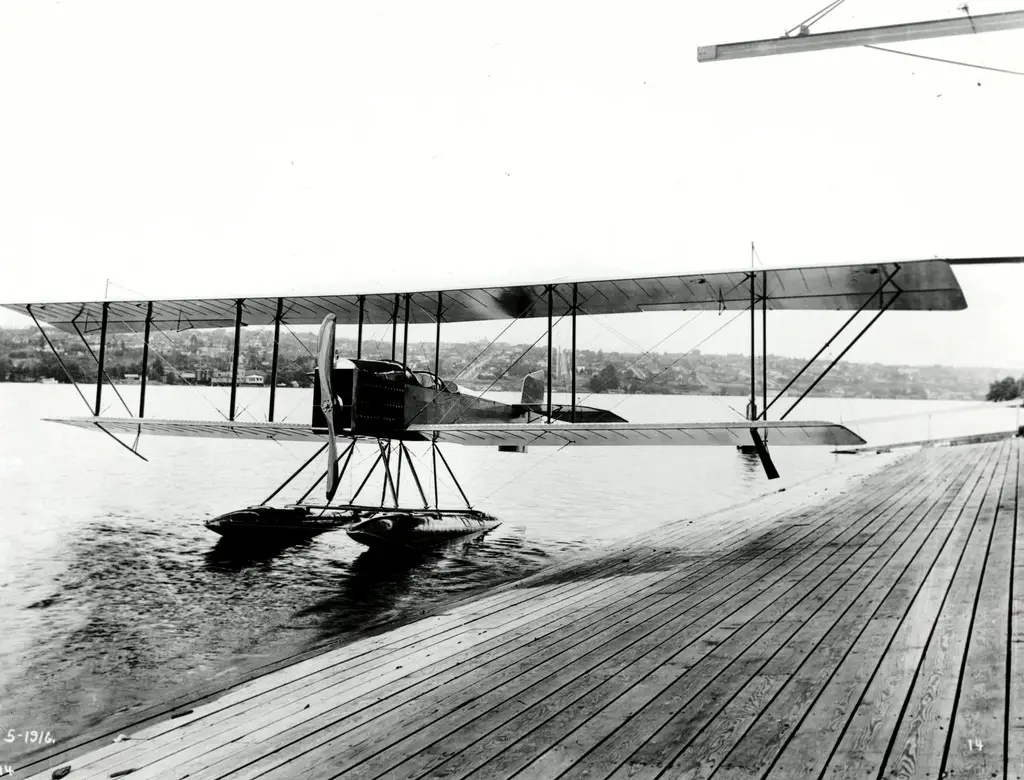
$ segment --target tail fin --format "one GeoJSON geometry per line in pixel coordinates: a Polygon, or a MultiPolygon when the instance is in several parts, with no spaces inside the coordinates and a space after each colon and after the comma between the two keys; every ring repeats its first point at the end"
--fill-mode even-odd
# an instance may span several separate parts
{"type": "Polygon", "coordinates": [[[525,405],[542,403],[545,399],[546,385],[546,372],[543,370],[539,370],[525,376],[522,385],[521,403],[525,405]]]}

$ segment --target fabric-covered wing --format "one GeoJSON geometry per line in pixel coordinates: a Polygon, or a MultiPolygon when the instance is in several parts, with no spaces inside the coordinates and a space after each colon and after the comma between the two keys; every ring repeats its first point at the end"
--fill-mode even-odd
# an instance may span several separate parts
{"type": "MultiPolygon", "coordinates": [[[[750,270],[595,281],[556,280],[538,284],[423,291],[378,292],[295,296],[173,300],[2,304],[7,308],[26,314],[30,311],[40,320],[72,333],[76,326],[84,333],[100,331],[104,304],[107,308],[109,333],[143,331],[150,303],[154,327],[172,331],[233,326],[240,305],[243,326],[273,325],[280,311],[282,321],[291,325],[318,325],[332,312],[341,326],[359,323],[361,306],[366,324],[404,321],[405,295],[409,297],[409,323],[435,323],[439,301],[444,323],[547,316],[547,286],[553,284],[552,314],[559,318],[571,311],[572,285],[576,285],[580,315],[589,315],[684,310],[742,310],[750,305],[750,270]]],[[[821,266],[758,270],[753,277],[757,300],[764,294],[772,310],[834,310],[879,309],[887,303],[894,310],[954,310],[966,308],[963,292],[947,260],[920,260],[897,263],[821,266]],[[882,295],[874,294],[891,275],[882,295]]]]}
{"type": "Polygon", "coordinates": [[[487,446],[510,445],[537,446],[560,446],[566,444],[593,446],[631,445],[636,446],[672,445],[681,446],[720,446],[751,445],[750,428],[754,427],[767,437],[771,445],[855,445],[865,442],[862,438],[842,425],[817,421],[782,421],[778,422],[760,422],[753,426],[746,422],[673,423],[641,424],[637,423],[535,424],[411,425],[408,430],[445,443],[487,446]]]}
{"type": "Polygon", "coordinates": [[[307,425],[282,423],[171,420],[146,418],[73,417],[69,418],[50,418],[46,420],[89,430],[103,429],[107,432],[134,435],[140,432],[145,434],[184,437],[223,438],[242,440],[308,441],[315,442],[326,440],[326,429],[319,430],[307,425]]]}
{"type": "MultiPolygon", "coordinates": [[[[680,446],[749,445],[751,424],[744,422],[713,422],[709,423],[673,423],[509,424],[411,425],[407,430],[410,438],[466,445],[491,446],[507,445],[560,446],[567,443],[590,446],[627,445],[637,446],[670,445],[680,446]]],[[[326,430],[300,424],[250,422],[165,420],[132,418],[72,417],[47,420],[90,430],[101,428],[108,432],[132,435],[138,433],[184,437],[223,438],[241,440],[264,440],[320,442],[326,440],[326,430]]],[[[863,439],[842,425],[824,422],[781,421],[777,422],[760,422],[755,426],[764,437],[766,430],[770,445],[816,445],[847,446],[865,444],[863,439]]]]}

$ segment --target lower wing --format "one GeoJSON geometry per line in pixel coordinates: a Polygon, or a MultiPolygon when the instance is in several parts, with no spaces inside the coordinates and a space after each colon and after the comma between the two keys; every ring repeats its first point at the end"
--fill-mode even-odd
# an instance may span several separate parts
{"type": "MultiPolygon", "coordinates": [[[[411,425],[394,438],[478,446],[560,446],[568,444],[588,446],[654,446],[658,445],[695,446],[750,445],[752,429],[764,436],[767,431],[772,445],[814,445],[845,446],[865,444],[865,440],[842,425],[819,421],[789,421],[759,422],[731,421],[726,422],[670,423],[485,424],[445,425],[411,425]]],[[[49,420],[81,428],[105,430],[110,433],[145,434],[188,437],[223,438],[245,440],[322,441],[327,439],[327,430],[302,424],[224,421],[195,421],[125,418],[77,417],[49,420]]]]}

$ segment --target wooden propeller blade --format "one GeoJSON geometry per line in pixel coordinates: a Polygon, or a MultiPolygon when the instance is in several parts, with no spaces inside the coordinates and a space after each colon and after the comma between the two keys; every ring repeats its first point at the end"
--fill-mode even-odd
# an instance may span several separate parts
{"type": "Polygon", "coordinates": [[[322,322],[318,337],[317,354],[317,364],[321,395],[321,408],[326,418],[328,433],[328,463],[326,487],[327,502],[331,501],[338,487],[339,482],[337,445],[333,411],[334,407],[334,398],[331,375],[334,363],[336,318],[334,314],[328,314],[322,322]]]}

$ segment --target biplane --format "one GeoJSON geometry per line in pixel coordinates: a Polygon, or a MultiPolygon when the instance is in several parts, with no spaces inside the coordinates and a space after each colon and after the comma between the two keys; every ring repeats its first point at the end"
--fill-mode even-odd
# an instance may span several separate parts
{"type": "Polygon", "coordinates": [[[53,349],[44,324],[85,338],[98,333],[94,403],[78,388],[90,414],[52,420],[61,424],[103,432],[137,454],[140,434],[319,443],[322,447],[260,505],[223,516],[207,525],[223,534],[285,531],[302,536],[344,525],[354,539],[365,544],[417,545],[495,526],[498,520],[473,508],[441,450],[441,445],[486,446],[517,453],[539,446],[740,446],[758,457],[769,480],[779,476],[768,446],[819,445],[846,447],[865,443],[856,433],[835,422],[790,420],[789,415],[886,311],[964,310],[967,303],[950,263],[969,260],[936,260],[802,267],[444,290],[271,297],[2,304],[30,317],[53,349]],[[632,423],[607,410],[578,404],[576,382],[576,324],[580,316],[692,310],[707,311],[750,310],[750,398],[744,419],[719,422],[632,423]],[[145,415],[147,370],[152,329],[179,331],[233,327],[233,354],[228,415],[217,421],[158,419],[145,415]],[[440,376],[441,326],[446,323],[546,318],[547,369],[525,377],[519,403],[506,403],[471,392],[440,376]],[[767,310],[849,310],[850,316],[793,378],[769,401],[767,374],[767,310]],[[307,424],[274,421],[281,327],[287,325],[320,326],[307,424]],[[106,344],[112,333],[141,333],[144,339],[138,413],[126,418],[101,416],[104,385],[112,384],[105,370],[106,344]],[[267,422],[237,420],[241,329],[258,326],[274,328],[267,422]],[[555,322],[567,318],[571,324],[569,403],[553,403],[552,334],[555,322]],[[769,412],[862,313],[870,318],[785,410],[769,420],[769,412]],[[376,442],[377,456],[363,482],[347,503],[335,502],[337,488],[358,441],[376,442]],[[412,370],[406,353],[409,326],[428,323],[435,327],[434,371],[412,370]],[[326,451],[327,467],[297,504],[274,508],[268,503],[326,451]],[[391,360],[364,358],[364,325],[385,322],[391,327],[391,360]],[[432,506],[407,448],[417,442],[428,444],[433,466],[434,500],[432,506]],[[441,508],[437,490],[438,459],[456,484],[466,509],[441,508]],[[415,482],[423,508],[400,507],[398,497],[403,459],[415,482]],[[355,327],[356,352],[339,360],[334,348],[337,326],[355,327]],[[381,465],[381,502],[359,505],[358,496],[381,465]],[[758,409],[756,390],[756,324],[760,312],[762,344],[762,403],[758,409]],[[305,504],[312,491],[326,480],[326,505],[305,504]],[[404,330],[401,356],[397,351],[399,328],[404,330]],[[388,491],[394,507],[384,507],[388,491]],[[118,436],[134,436],[133,445],[118,436]]]}

